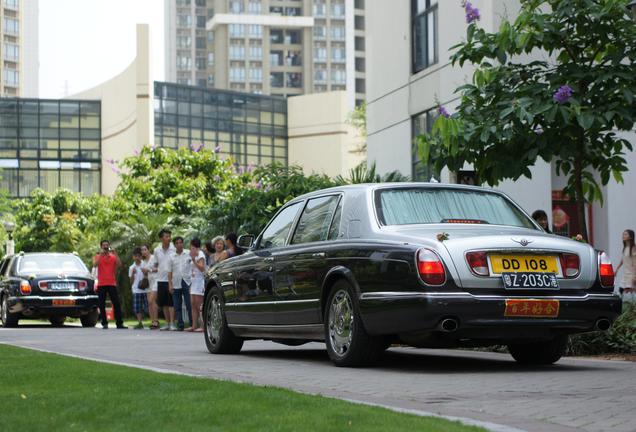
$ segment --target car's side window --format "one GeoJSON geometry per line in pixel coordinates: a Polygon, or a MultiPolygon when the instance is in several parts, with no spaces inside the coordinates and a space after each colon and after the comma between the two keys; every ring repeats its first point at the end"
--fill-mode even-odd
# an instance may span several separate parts
{"type": "Polygon", "coordinates": [[[296,244],[320,241],[325,241],[328,237],[330,224],[340,196],[332,196],[317,198],[309,200],[302,214],[291,244],[296,244]]]}
{"type": "Polygon", "coordinates": [[[293,225],[295,219],[298,212],[301,207],[301,202],[289,206],[281,211],[271,222],[264,232],[258,246],[258,249],[265,249],[283,246],[293,225]]]}
{"type": "Polygon", "coordinates": [[[2,262],[0,269],[0,275],[5,276],[5,272],[6,273],[9,266],[9,264],[11,260],[10,258],[5,258],[2,262]]]}
{"type": "Polygon", "coordinates": [[[342,199],[339,203],[338,207],[334,216],[333,220],[329,233],[328,239],[331,240],[335,240],[338,238],[340,230],[340,226],[342,210],[342,199]]]}

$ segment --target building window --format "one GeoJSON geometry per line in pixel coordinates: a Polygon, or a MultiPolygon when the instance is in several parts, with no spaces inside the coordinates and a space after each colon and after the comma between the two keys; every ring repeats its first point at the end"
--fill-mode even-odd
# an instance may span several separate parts
{"type": "Polygon", "coordinates": [[[345,17],[345,6],[343,5],[333,5],[332,3],[331,8],[331,18],[334,19],[344,19],[345,17]]]}
{"type": "Polygon", "coordinates": [[[345,27],[331,27],[331,40],[336,41],[344,41],[345,39],[345,27]]]}
{"type": "Polygon", "coordinates": [[[208,52],[208,66],[214,66],[214,52],[208,52]]]}
{"type": "Polygon", "coordinates": [[[206,87],[206,79],[199,79],[199,77],[196,81],[196,86],[201,87],[206,87]]]}
{"type": "Polygon", "coordinates": [[[254,83],[258,82],[262,82],[263,78],[263,70],[260,68],[251,68],[249,72],[249,74],[250,82],[254,83]]]}
{"type": "Polygon", "coordinates": [[[337,85],[346,84],[346,71],[342,70],[331,70],[331,83],[337,85]]]}
{"type": "Polygon", "coordinates": [[[245,25],[241,24],[230,24],[229,27],[229,33],[230,37],[235,37],[244,38],[245,36],[245,25]]]}
{"type": "Polygon", "coordinates": [[[214,73],[210,73],[209,75],[208,73],[208,86],[210,87],[214,87],[214,73]]]}
{"type": "Polygon", "coordinates": [[[12,19],[8,18],[4,18],[4,32],[11,35],[18,36],[19,34],[19,21],[12,19]]]}
{"type": "Polygon", "coordinates": [[[232,60],[245,60],[245,47],[243,46],[230,46],[229,49],[229,58],[232,60]]]}
{"type": "Polygon", "coordinates": [[[214,31],[209,31],[207,32],[208,36],[208,43],[213,43],[214,41],[214,31]]]}
{"type": "Polygon", "coordinates": [[[317,84],[327,84],[327,71],[325,70],[315,70],[314,73],[314,83],[317,84]]]}
{"type": "Polygon", "coordinates": [[[177,81],[178,84],[187,85],[192,85],[192,79],[190,78],[178,78],[177,81]]]}
{"type": "Polygon", "coordinates": [[[207,63],[205,58],[196,58],[196,69],[199,70],[206,70],[207,66],[207,63]]]}
{"type": "Polygon", "coordinates": [[[282,66],[283,64],[283,51],[271,51],[270,54],[270,66],[282,66]]]}
{"type": "Polygon", "coordinates": [[[284,41],[284,34],[283,30],[279,30],[271,29],[270,32],[270,43],[275,44],[282,44],[284,41]]]}
{"type": "Polygon", "coordinates": [[[4,7],[16,10],[20,9],[19,8],[19,0],[4,0],[4,7]]]}
{"type": "Polygon", "coordinates": [[[282,72],[271,72],[270,75],[270,86],[275,88],[279,88],[283,87],[284,83],[284,73],[282,72]]]}
{"type": "Polygon", "coordinates": [[[286,31],[285,40],[285,44],[300,44],[301,42],[300,32],[297,30],[288,30],[286,31]]]}
{"type": "Polygon", "coordinates": [[[333,62],[344,63],[346,60],[346,53],[345,55],[346,50],[338,48],[339,49],[333,48],[331,50],[331,61],[333,62]]]}
{"type": "Polygon", "coordinates": [[[18,71],[4,69],[4,84],[8,86],[17,87],[19,87],[19,75],[18,71]]]}
{"type": "Polygon", "coordinates": [[[258,39],[262,39],[263,30],[263,26],[261,25],[249,25],[249,38],[258,39]]]}
{"type": "MultiPolygon", "coordinates": [[[[430,163],[424,166],[417,150],[413,144],[412,159],[412,180],[427,182],[433,177],[439,180],[439,176],[435,172],[430,163]]],[[[423,133],[427,133],[431,134],[435,120],[436,109],[433,109],[412,118],[412,139],[423,133]]]]}
{"type": "Polygon", "coordinates": [[[315,26],[313,30],[314,40],[326,40],[326,35],[327,31],[326,30],[326,26],[315,26]]]}
{"type": "Polygon", "coordinates": [[[284,11],[284,14],[287,16],[298,16],[302,15],[301,12],[301,8],[295,7],[286,7],[284,11]]]}
{"type": "Polygon", "coordinates": [[[250,60],[262,60],[263,56],[263,48],[260,46],[250,46],[249,49],[249,56],[250,60]]]}
{"type": "Polygon", "coordinates": [[[206,27],[206,18],[207,17],[198,15],[197,17],[196,15],[197,24],[197,28],[201,28],[205,29],[206,27]]]}
{"type": "Polygon", "coordinates": [[[302,78],[301,80],[302,74],[300,73],[287,73],[287,83],[286,87],[291,88],[301,88],[302,86],[302,78]]]}
{"type": "Polygon", "coordinates": [[[313,7],[313,12],[314,18],[326,18],[327,10],[326,5],[324,4],[314,4],[313,7]]]}
{"type": "Polygon", "coordinates": [[[245,69],[246,68],[230,68],[230,81],[233,82],[244,82],[246,78],[245,69]]]}
{"type": "Polygon", "coordinates": [[[206,49],[207,46],[205,37],[196,37],[196,49],[206,49]]]}
{"type": "Polygon", "coordinates": [[[192,68],[192,58],[188,57],[177,57],[177,68],[181,70],[191,70],[192,68]]]}
{"type": "Polygon", "coordinates": [[[245,3],[242,1],[230,1],[229,4],[229,12],[235,14],[244,14],[245,10],[245,3]]]}
{"type": "Polygon", "coordinates": [[[412,26],[413,66],[413,73],[420,71],[438,62],[438,0],[412,0],[412,26]]]}
{"type": "Polygon", "coordinates": [[[249,14],[257,15],[261,15],[262,13],[262,3],[258,2],[249,2],[249,6],[248,8],[249,14]]]}
{"type": "Polygon", "coordinates": [[[7,60],[19,61],[19,47],[15,45],[8,44],[4,44],[4,55],[7,60]]]}
{"type": "Polygon", "coordinates": [[[179,36],[178,35],[176,45],[177,43],[177,49],[188,49],[192,46],[191,45],[192,38],[188,36],[179,36]]]}
{"type": "Polygon", "coordinates": [[[314,62],[326,62],[327,60],[327,49],[325,48],[315,48],[314,51],[314,62]]]}
{"type": "Polygon", "coordinates": [[[177,18],[177,27],[184,28],[191,28],[192,24],[192,17],[189,15],[178,15],[177,18]]]}

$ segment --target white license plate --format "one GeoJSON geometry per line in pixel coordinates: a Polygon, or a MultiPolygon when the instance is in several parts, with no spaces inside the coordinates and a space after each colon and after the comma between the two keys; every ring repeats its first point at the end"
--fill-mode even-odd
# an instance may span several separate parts
{"type": "Polygon", "coordinates": [[[502,280],[506,289],[559,289],[558,282],[555,272],[502,272],[502,280]]]}
{"type": "Polygon", "coordinates": [[[65,290],[69,291],[72,290],[76,290],[77,287],[76,283],[68,282],[51,282],[53,283],[49,283],[49,289],[52,290],[65,290]]]}

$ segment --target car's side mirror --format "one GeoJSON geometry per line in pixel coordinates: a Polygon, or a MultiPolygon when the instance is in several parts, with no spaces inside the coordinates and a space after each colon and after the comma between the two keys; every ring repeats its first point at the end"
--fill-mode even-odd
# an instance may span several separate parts
{"type": "Polygon", "coordinates": [[[255,238],[255,236],[253,235],[242,235],[238,238],[237,243],[237,244],[240,248],[247,249],[252,249],[255,238]]]}

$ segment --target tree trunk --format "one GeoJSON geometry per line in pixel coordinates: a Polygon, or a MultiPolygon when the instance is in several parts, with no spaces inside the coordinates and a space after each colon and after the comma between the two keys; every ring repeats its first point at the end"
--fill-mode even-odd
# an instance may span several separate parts
{"type": "Polygon", "coordinates": [[[575,188],[579,225],[581,232],[579,233],[570,233],[573,234],[581,234],[584,240],[588,243],[588,236],[585,215],[585,207],[586,201],[583,193],[582,178],[582,163],[584,147],[583,141],[583,137],[579,137],[577,144],[577,154],[574,158],[575,188]]]}

